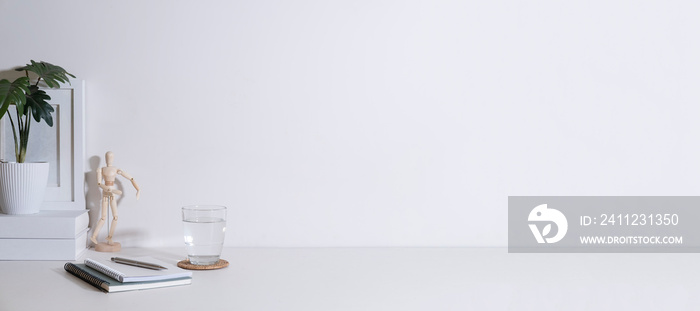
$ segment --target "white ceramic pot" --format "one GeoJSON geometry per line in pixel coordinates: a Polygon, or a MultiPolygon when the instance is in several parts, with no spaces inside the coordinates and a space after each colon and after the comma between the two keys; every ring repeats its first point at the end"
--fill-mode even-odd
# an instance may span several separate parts
{"type": "Polygon", "coordinates": [[[13,215],[38,213],[43,202],[45,190],[47,185],[49,169],[49,163],[44,162],[40,163],[23,163],[10,162],[6,163],[0,163],[0,207],[3,213],[13,215]]]}

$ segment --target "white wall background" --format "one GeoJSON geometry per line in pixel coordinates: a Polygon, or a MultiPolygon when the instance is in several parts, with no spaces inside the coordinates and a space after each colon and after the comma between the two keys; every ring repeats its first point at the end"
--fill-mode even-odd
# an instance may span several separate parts
{"type": "MultiPolygon", "coordinates": [[[[116,164],[134,176],[144,190],[138,202],[126,180],[116,240],[127,246],[181,245],[180,207],[187,204],[214,203],[230,206],[228,246],[506,246],[508,195],[697,195],[700,182],[700,33],[699,4],[692,1],[309,1],[52,1],[0,0],[0,71],[37,59],[59,64],[86,81],[87,162],[94,170],[107,149],[116,152],[116,164]]],[[[89,197],[91,208],[97,204],[94,191],[89,197]]]]}

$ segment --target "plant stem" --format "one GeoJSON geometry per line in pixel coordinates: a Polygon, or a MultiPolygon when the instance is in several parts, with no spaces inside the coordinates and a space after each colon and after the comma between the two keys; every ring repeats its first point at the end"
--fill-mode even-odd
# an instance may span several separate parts
{"type": "Polygon", "coordinates": [[[19,163],[24,163],[25,161],[29,138],[30,129],[31,121],[31,109],[27,111],[27,114],[25,122],[25,127],[22,139],[20,146],[20,156],[18,160],[19,163]]]}
{"type": "Polygon", "coordinates": [[[22,156],[24,152],[23,153],[24,139],[24,130],[26,122],[26,119],[23,119],[18,110],[17,115],[18,121],[19,143],[19,150],[17,154],[16,155],[16,161],[19,163],[23,163],[23,158],[22,156]]]}
{"type": "Polygon", "coordinates": [[[15,147],[15,154],[16,162],[19,158],[19,147],[17,134],[13,120],[11,114],[7,113],[8,117],[10,120],[12,130],[13,134],[13,138],[15,147]]]}

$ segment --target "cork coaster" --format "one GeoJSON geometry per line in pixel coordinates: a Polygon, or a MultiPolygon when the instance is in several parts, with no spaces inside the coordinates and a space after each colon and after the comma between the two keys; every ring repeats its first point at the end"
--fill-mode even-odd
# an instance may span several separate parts
{"type": "Polygon", "coordinates": [[[177,264],[178,267],[191,270],[212,270],[224,268],[228,266],[229,262],[225,260],[221,259],[216,263],[215,264],[207,265],[194,265],[187,259],[184,260],[180,261],[177,264]]]}

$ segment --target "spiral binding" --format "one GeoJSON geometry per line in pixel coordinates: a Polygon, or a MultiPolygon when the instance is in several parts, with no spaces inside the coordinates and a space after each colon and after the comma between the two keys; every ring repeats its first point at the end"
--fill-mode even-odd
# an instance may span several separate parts
{"type": "Polygon", "coordinates": [[[123,282],[124,278],[123,274],[109,267],[105,266],[94,260],[89,258],[88,258],[86,259],[85,260],[85,264],[89,267],[94,269],[120,282],[123,282]]]}
{"type": "Polygon", "coordinates": [[[84,280],[88,283],[104,291],[108,290],[102,285],[108,282],[98,277],[89,274],[81,269],[77,266],[69,262],[64,265],[64,269],[70,273],[84,280]]]}

